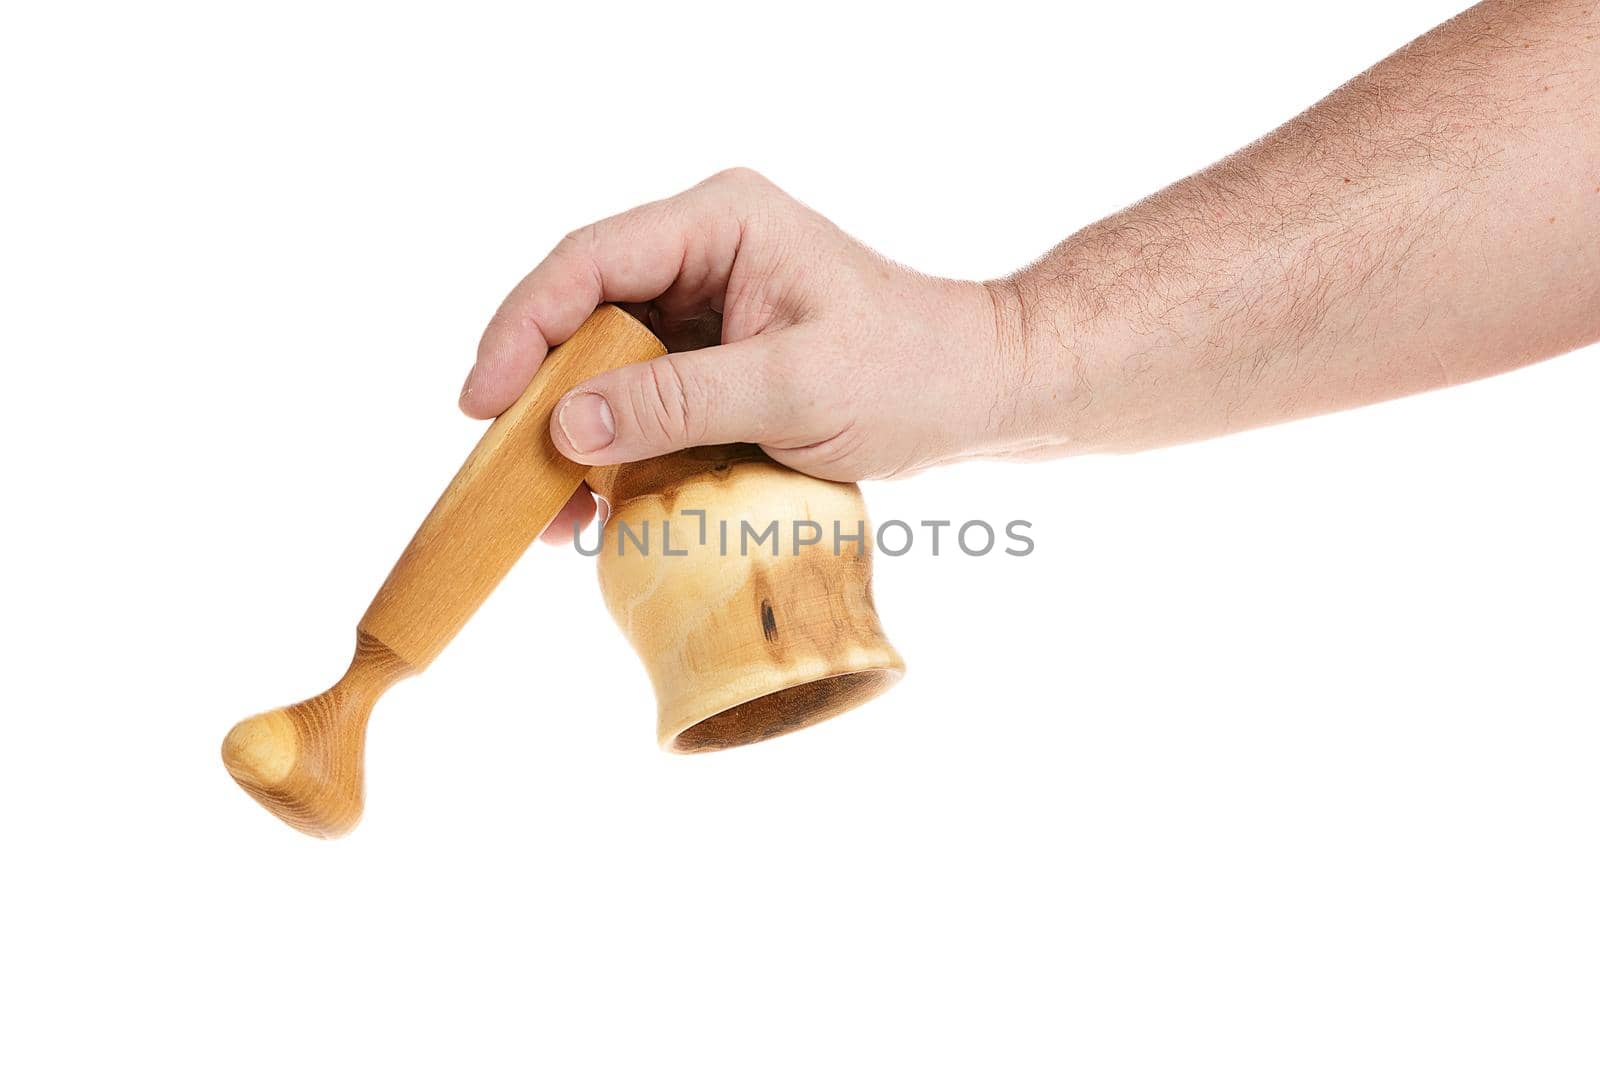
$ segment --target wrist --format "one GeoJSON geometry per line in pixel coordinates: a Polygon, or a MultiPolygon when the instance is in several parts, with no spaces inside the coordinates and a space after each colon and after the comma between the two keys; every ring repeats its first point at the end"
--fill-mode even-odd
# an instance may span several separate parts
{"type": "Polygon", "coordinates": [[[1071,313],[1072,302],[1056,280],[1039,278],[1036,267],[983,283],[993,307],[993,376],[996,393],[991,430],[995,455],[1022,458],[1056,456],[1096,450],[1093,442],[1085,437],[1087,426],[1081,417],[1091,398],[1090,343],[1082,321],[1071,313]]]}

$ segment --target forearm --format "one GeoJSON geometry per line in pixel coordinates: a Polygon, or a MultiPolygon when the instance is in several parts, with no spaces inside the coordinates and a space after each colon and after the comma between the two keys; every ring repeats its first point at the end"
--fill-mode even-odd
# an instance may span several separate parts
{"type": "Polygon", "coordinates": [[[1137,450],[1363,404],[1488,375],[1581,346],[1600,337],[1600,7],[1595,0],[1484,3],[1418,40],[1256,144],[1071,237],[1031,269],[992,287],[1009,375],[996,420],[1009,452],[1046,454],[1137,450]]]}

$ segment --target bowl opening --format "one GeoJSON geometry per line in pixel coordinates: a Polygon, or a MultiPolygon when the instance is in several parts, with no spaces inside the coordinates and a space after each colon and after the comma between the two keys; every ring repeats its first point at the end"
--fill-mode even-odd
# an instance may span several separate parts
{"type": "Polygon", "coordinates": [[[683,730],[668,743],[669,750],[678,753],[712,751],[763,741],[824,721],[871,699],[895,684],[903,673],[900,669],[876,668],[827,677],[785,688],[733,706],[683,730]]]}

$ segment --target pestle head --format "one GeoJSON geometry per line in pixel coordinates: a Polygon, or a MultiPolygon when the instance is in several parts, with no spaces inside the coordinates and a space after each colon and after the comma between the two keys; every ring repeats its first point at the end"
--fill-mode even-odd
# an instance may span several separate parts
{"type": "Polygon", "coordinates": [[[251,717],[238,723],[224,739],[222,753],[224,763],[234,778],[247,788],[265,790],[279,787],[291,774],[299,754],[299,744],[295,718],[288,709],[280,709],[251,717]]]}
{"type": "Polygon", "coordinates": [[[354,827],[362,815],[364,748],[367,721],[377,699],[392,684],[413,671],[386,646],[364,634],[359,634],[356,653],[344,677],[328,691],[306,701],[250,717],[234,726],[222,743],[222,759],[231,776],[249,794],[287,824],[310,835],[327,838],[342,836],[354,827]]]}

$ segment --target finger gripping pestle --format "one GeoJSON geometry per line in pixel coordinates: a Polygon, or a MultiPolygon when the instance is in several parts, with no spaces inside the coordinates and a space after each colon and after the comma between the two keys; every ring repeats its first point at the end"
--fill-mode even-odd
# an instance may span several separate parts
{"type": "Polygon", "coordinates": [[[583,481],[588,469],[559,455],[549,437],[548,424],[554,406],[567,391],[602,371],[662,355],[665,349],[648,329],[621,309],[607,305],[600,307],[569,340],[551,351],[524,395],[493,422],[415,534],[358,625],[355,655],[343,678],[322,695],[241,721],[225,738],[221,755],[232,778],[269,810],[290,825],[314,836],[333,837],[347,833],[360,819],[363,803],[363,755],[366,726],[374,702],[396,681],[423,670],[441,652],[583,481]]]}

